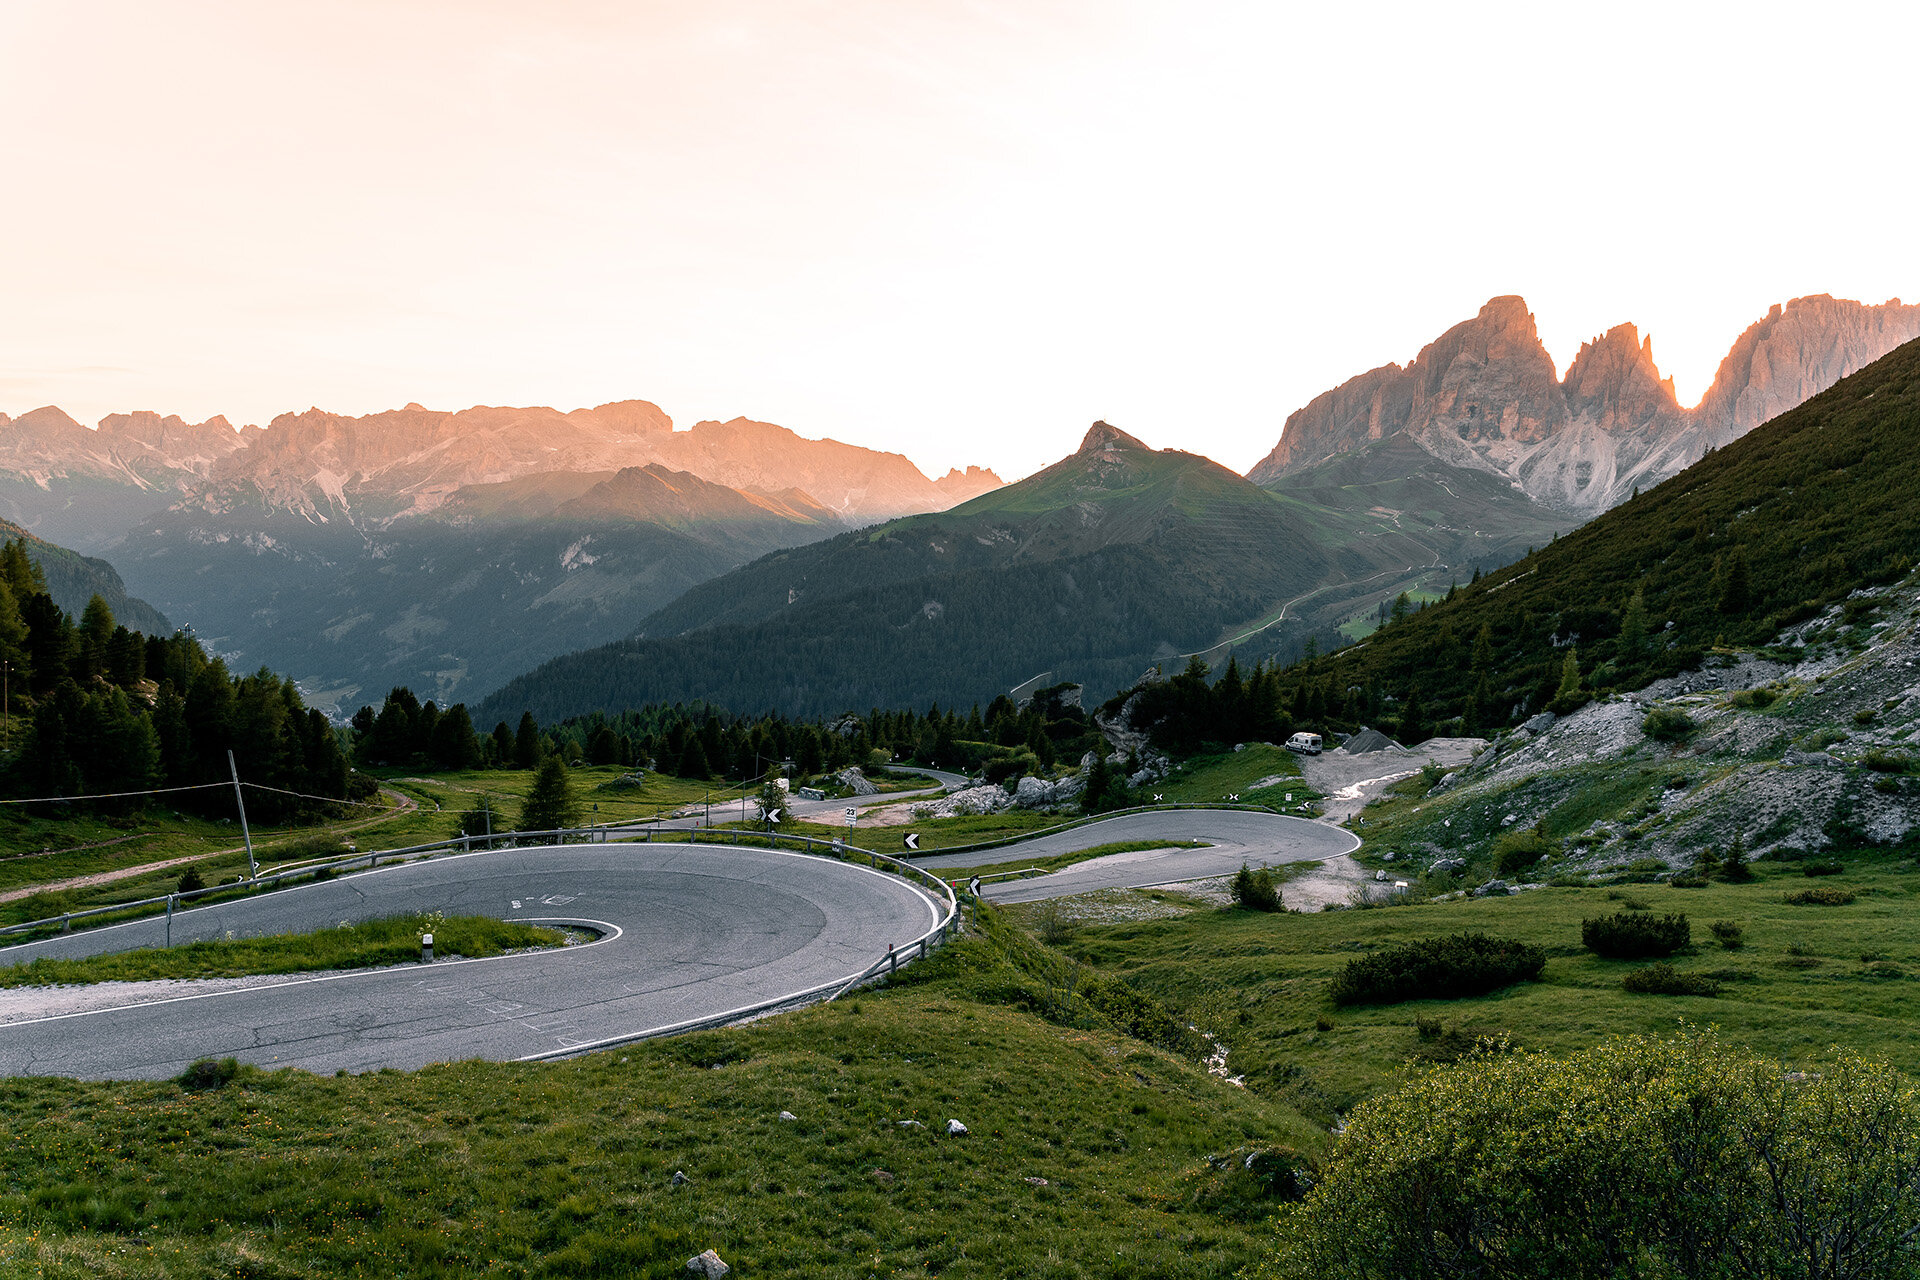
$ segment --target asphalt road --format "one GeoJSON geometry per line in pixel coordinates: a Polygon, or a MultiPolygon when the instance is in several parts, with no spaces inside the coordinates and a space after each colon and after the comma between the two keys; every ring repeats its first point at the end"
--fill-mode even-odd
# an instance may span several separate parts
{"type": "MultiPolygon", "coordinates": [[[[502,850],[400,865],[175,914],[172,943],[224,936],[309,931],[346,921],[425,911],[588,924],[605,935],[592,945],[485,960],[400,967],[0,1025],[0,1076],[46,1074],[92,1078],[165,1078],[199,1058],[232,1056],[264,1066],[296,1066],[317,1072],[399,1067],[475,1057],[507,1060],[561,1051],[726,1012],[849,977],[937,924],[940,908],[930,894],[893,875],[827,859],[746,847],[655,843],[502,850]]],[[[166,924],[157,918],[0,950],[0,964],[22,964],[39,956],[82,956],[163,944],[166,924]]]]}
{"type": "Polygon", "coordinates": [[[1359,848],[1360,838],[1340,828],[1306,819],[1246,810],[1183,809],[1124,815],[998,849],[916,858],[914,864],[930,868],[977,866],[1040,859],[1108,844],[1158,839],[1207,841],[1211,847],[1197,850],[1169,848],[1113,854],[1091,859],[1043,876],[983,885],[984,896],[998,902],[1027,902],[1117,887],[1139,887],[1230,874],[1244,864],[1256,867],[1335,858],[1359,848]]]}
{"type": "MultiPolygon", "coordinates": [[[[857,809],[895,803],[917,796],[940,794],[966,787],[970,781],[965,776],[913,765],[910,771],[932,777],[939,785],[911,790],[815,801],[792,796],[785,807],[785,822],[800,820],[839,826],[844,820],[844,810],[850,806],[857,809]]],[[[736,790],[724,802],[716,801],[711,807],[712,826],[751,820],[758,816],[758,806],[752,793],[743,798],[736,790]]],[[[686,811],[683,816],[662,819],[655,825],[657,829],[697,829],[706,825],[708,809],[697,805],[698,812],[686,811]]]]}

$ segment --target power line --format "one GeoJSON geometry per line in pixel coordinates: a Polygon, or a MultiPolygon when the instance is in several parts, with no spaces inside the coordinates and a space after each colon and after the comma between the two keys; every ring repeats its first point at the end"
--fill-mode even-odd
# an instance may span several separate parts
{"type": "Polygon", "coordinates": [[[115,798],[127,798],[139,796],[166,794],[226,787],[229,783],[210,783],[189,786],[118,793],[109,793],[86,795],[69,795],[24,799],[0,800],[0,804],[15,805],[115,798]]]}
{"type": "Polygon", "coordinates": [[[351,805],[386,810],[394,809],[395,806],[313,795],[264,785],[242,780],[241,786],[298,798],[310,799],[332,804],[351,805]]]}

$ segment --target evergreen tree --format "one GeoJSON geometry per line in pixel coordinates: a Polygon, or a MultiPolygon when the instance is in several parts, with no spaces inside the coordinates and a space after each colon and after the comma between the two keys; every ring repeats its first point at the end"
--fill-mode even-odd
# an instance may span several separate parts
{"type": "Polygon", "coordinates": [[[574,793],[568,767],[557,753],[551,753],[542,760],[522,808],[517,829],[523,831],[553,830],[578,826],[580,814],[579,802],[574,793]]]}
{"type": "Polygon", "coordinates": [[[530,711],[524,711],[514,739],[513,764],[518,769],[530,769],[539,764],[541,755],[541,738],[538,726],[530,711]]]}
{"type": "Polygon", "coordinates": [[[713,770],[700,734],[689,734],[679,761],[673,771],[676,776],[686,779],[704,780],[713,777],[713,770]]]}
{"type": "Polygon", "coordinates": [[[469,711],[464,704],[456,704],[438,718],[433,730],[431,754],[438,768],[448,770],[466,771],[480,768],[481,752],[469,711]]]}
{"type": "MultiPolygon", "coordinates": [[[[461,813],[453,833],[454,837],[481,837],[507,829],[504,817],[494,804],[491,797],[483,794],[478,799],[473,808],[461,813]]],[[[542,829],[535,827],[527,827],[524,829],[542,829]]]]}
{"type": "Polygon", "coordinates": [[[801,732],[795,754],[796,770],[800,776],[810,778],[820,773],[825,767],[826,758],[820,734],[816,728],[808,726],[801,732]]]}
{"type": "Polygon", "coordinates": [[[1722,614],[1744,614],[1751,608],[1752,596],[1749,570],[1744,547],[1735,547],[1726,558],[1718,609],[1722,614]]]}
{"type": "Polygon", "coordinates": [[[1412,746],[1426,740],[1431,734],[1425,721],[1424,712],[1418,690],[1414,689],[1409,692],[1402,704],[1397,736],[1403,745],[1412,746]]]}
{"type": "Polygon", "coordinates": [[[1568,714],[1589,700],[1582,679],[1576,647],[1569,646],[1562,666],[1560,683],[1550,705],[1556,714],[1568,714]]]}
{"type": "Polygon", "coordinates": [[[1637,586],[1623,614],[1618,643],[1619,654],[1623,661],[1637,661],[1645,653],[1648,639],[1648,627],[1644,588],[1637,586]]]}
{"type": "Polygon", "coordinates": [[[498,721],[491,735],[493,766],[503,768],[508,766],[514,761],[515,745],[515,736],[505,721],[498,721]]]}

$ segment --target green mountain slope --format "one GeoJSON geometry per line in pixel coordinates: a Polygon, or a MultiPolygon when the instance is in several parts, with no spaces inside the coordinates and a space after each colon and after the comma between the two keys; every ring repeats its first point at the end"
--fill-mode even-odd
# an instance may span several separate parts
{"type": "Polygon", "coordinates": [[[1554,701],[1573,651],[1583,687],[1628,689],[1697,664],[1713,645],[1767,645],[1781,629],[1862,588],[1906,574],[1920,550],[1920,341],[1906,345],[1661,484],[1520,561],[1375,634],[1362,645],[1288,673],[1289,681],[1398,699],[1417,692],[1430,720],[1466,714],[1476,729],[1508,722],[1554,701]]]}
{"type": "Polygon", "coordinates": [[[1101,422],[1076,453],[1034,476],[939,514],[916,516],[772,555],[699,587],[646,620],[637,638],[556,660],[514,681],[484,702],[481,717],[512,716],[529,707],[544,720],[601,708],[700,698],[737,708],[823,714],[855,706],[985,701],[1044,672],[1104,692],[1130,681],[1148,664],[1214,646],[1235,627],[1316,586],[1372,576],[1427,553],[1413,541],[1388,536],[1362,547],[1340,547],[1323,536],[1301,504],[1268,493],[1203,457],[1153,449],[1101,422]]]}
{"type": "Polygon", "coordinates": [[[28,555],[45,577],[48,594],[62,610],[78,618],[96,593],[107,603],[119,623],[149,635],[169,635],[174,628],[165,615],[142,599],[131,596],[116,569],[105,560],[84,555],[45,540],[11,522],[0,520],[0,542],[24,538],[28,555]]]}

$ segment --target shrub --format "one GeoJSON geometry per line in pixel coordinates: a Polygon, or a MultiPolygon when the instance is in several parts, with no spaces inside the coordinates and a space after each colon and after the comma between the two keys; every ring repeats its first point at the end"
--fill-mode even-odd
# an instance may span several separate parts
{"type": "Polygon", "coordinates": [[[1657,916],[1620,912],[1613,915],[1582,920],[1582,943],[1590,950],[1603,957],[1615,959],[1635,959],[1661,957],[1673,954],[1691,944],[1690,928],[1685,914],[1657,916]]]}
{"type": "Polygon", "coordinates": [[[1748,709],[1762,709],[1772,704],[1779,696],[1777,690],[1767,687],[1760,687],[1738,692],[1731,697],[1731,705],[1737,708],[1748,709]]]}
{"type": "Polygon", "coordinates": [[[1861,758],[1861,762],[1871,771],[1893,774],[1905,773],[1910,770],[1912,762],[1907,756],[1882,749],[1876,748],[1865,753],[1861,758]]]}
{"type": "Polygon", "coordinates": [[[1708,925],[1709,929],[1720,946],[1729,950],[1740,948],[1744,943],[1744,929],[1739,923],[1728,920],[1715,920],[1708,925]]]}
{"type": "Polygon", "coordinates": [[[1695,871],[1675,875],[1668,881],[1670,887],[1688,889],[1696,889],[1708,887],[1708,878],[1703,872],[1695,871]]]}
{"type": "Polygon", "coordinates": [[[1680,742],[1691,736],[1698,728],[1697,723],[1683,711],[1670,707],[1654,707],[1642,721],[1642,731],[1647,737],[1664,742],[1680,742]]]}
{"type": "Polygon", "coordinates": [[[1710,997],[1719,995],[1720,984],[1706,975],[1680,972],[1667,962],[1660,962],[1630,972],[1622,978],[1621,986],[1630,993],[1646,994],[1700,996],[1710,997]]]}
{"type": "Polygon", "coordinates": [[[1282,910],[1282,901],[1271,871],[1263,867],[1255,872],[1244,863],[1230,884],[1230,896],[1235,904],[1249,910],[1265,912],[1276,912],[1282,910]]]}
{"type": "Polygon", "coordinates": [[[1417,940],[1351,960],[1333,982],[1330,991],[1337,1004],[1390,1003],[1413,999],[1449,999],[1481,995],[1540,975],[1547,957],[1541,948],[1515,941],[1476,934],[1462,934],[1446,937],[1417,940]]]}
{"type": "Polygon", "coordinates": [[[181,874],[176,887],[176,892],[182,894],[194,893],[205,888],[205,882],[197,865],[190,863],[181,874]]]}
{"type": "Polygon", "coordinates": [[[1803,874],[1809,877],[1822,877],[1842,874],[1844,870],[1842,864],[1836,861],[1815,861],[1805,863],[1802,868],[1803,874]]]}
{"type": "Polygon", "coordinates": [[[1841,906],[1852,903],[1856,897],[1854,891],[1837,886],[1822,885],[1784,894],[1784,902],[1793,905],[1841,906]]]}
{"type": "Polygon", "coordinates": [[[1920,1227],[1920,1103],[1894,1068],[1846,1054],[1792,1081],[1767,1057],[1721,1043],[1712,1033],[1692,1032],[1673,1039],[1622,1038],[1562,1060],[1526,1053],[1478,1054],[1358,1104],[1317,1183],[1299,1204],[1281,1208],[1273,1255],[1251,1274],[1258,1280],[1437,1280],[1441,1277],[1762,1276],[1892,1277],[1911,1273],[1910,1238],[1920,1227]],[[1842,1266],[1793,1266],[1815,1243],[1840,1251],[1842,1266]]]}
{"type": "Polygon", "coordinates": [[[184,1088],[196,1091],[209,1091],[223,1088],[239,1074],[239,1062],[234,1058],[229,1057],[222,1059],[198,1059],[190,1065],[175,1081],[184,1088]]]}
{"type": "Polygon", "coordinates": [[[1532,828],[1505,832],[1496,839],[1493,848],[1496,875],[1513,876],[1531,867],[1557,850],[1555,845],[1538,826],[1532,828]]]}

